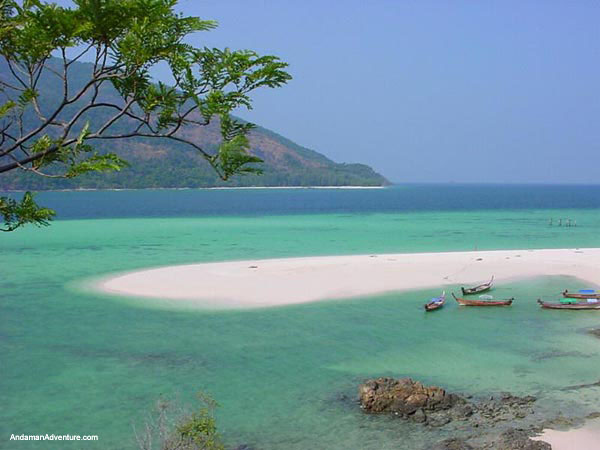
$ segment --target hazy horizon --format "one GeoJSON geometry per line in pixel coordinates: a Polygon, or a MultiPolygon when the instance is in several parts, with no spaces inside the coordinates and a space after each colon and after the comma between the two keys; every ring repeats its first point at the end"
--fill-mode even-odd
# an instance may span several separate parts
{"type": "Polygon", "coordinates": [[[218,29],[196,35],[191,41],[197,46],[245,48],[279,56],[288,63],[294,79],[282,89],[260,91],[255,96],[255,110],[236,114],[337,161],[366,163],[395,183],[418,182],[568,183],[598,184],[593,167],[600,162],[600,93],[597,86],[600,79],[600,3],[589,1],[571,3],[554,1],[458,2],[364,2],[324,3],[311,0],[300,3],[288,2],[197,1],[181,0],[178,7],[183,13],[219,21],[218,29]]]}

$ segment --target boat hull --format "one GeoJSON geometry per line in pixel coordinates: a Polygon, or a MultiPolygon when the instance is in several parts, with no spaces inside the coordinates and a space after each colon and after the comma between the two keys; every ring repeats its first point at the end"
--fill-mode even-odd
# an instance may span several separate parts
{"type": "Polygon", "coordinates": [[[481,293],[489,291],[491,288],[491,286],[485,286],[487,287],[479,288],[465,288],[461,287],[461,292],[462,290],[463,295],[472,295],[481,293]]]}
{"type": "Polygon", "coordinates": [[[572,310],[600,310],[600,303],[583,303],[566,304],[545,302],[538,299],[538,302],[542,308],[549,309],[572,310]]]}
{"type": "Polygon", "coordinates": [[[445,303],[446,298],[445,294],[445,290],[440,297],[433,299],[424,305],[425,312],[426,311],[431,311],[439,309],[443,307],[445,303]]]}
{"type": "Polygon", "coordinates": [[[509,299],[505,300],[473,300],[461,298],[456,297],[453,293],[453,296],[459,305],[464,306],[511,306],[514,298],[509,299]]]}
{"type": "Polygon", "coordinates": [[[433,311],[441,308],[444,306],[445,302],[444,303],[438,304],[426,304],[425,307],[425,311],[433,311]]]}
{"type": "Polygon", "coordinates": [[[565,290],[562,294],[564,298],[585,299],[600,299],[600,293],[585,294],[568,292],[568,290],[565,290]]]}
{"type": "Polygon", "coordinates": [[[472,295],[481,293],[489,291],[492,287],[492,286],[494,278],[493,276],[490,281],[487,283],[471,288],[467,288],[461,287],[462,294],[465,295],[472,295]]]}

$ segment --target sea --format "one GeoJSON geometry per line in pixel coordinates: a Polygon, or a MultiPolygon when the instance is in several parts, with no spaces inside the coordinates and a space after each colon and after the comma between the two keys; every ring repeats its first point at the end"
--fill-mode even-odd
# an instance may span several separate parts
{"type": "Polygon", "coordinates": [[[39,203],[55,209],[58,215],[49,228],[28,226],[0,237],[0,449],[137,449],[136,439],[160,401],[188,408],[198,408],[197,393],[209,394],[218,404],[214,412],[219,432],[228,449],[423,449],[457,432],[447,427],[433,429],[386,416],[369,416],[362,412],[356,400],[358,384],[369,378],[383,376],[408,377],[467,395],[486,397],[505,391],[538,397],[534,419],[541,421],[559,416],[580,418],[600,410],[600,387],[592,385],[600,378],[600,340],[587,332],[600,326],[600,311],[541,311],[536,298],[557,299],[563,289],[597,288],[572,277],[545,277],[498,284],[492,295],[517,298],[511,308],[460,308],[452,301],[435,313],[424,313],[423,303],[440,292],[441,287],[350,299],[339,299],[281,307],[217,310],[181,308],[175,302],[151,303],[108,295],[89,289],[90,279],[147,267],[200,262],[307,256],[479,250],[600,247],[600,186],[566,185],[402,185],[379,189],[247,189],[42,192],[36,198],[39,203]],[[11,441],[9,436],[47,434],[99,435],[96,442],[11,441]]]}

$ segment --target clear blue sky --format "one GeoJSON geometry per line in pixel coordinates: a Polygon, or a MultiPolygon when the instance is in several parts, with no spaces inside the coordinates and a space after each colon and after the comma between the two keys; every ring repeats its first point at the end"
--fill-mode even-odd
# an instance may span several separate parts
{"type": "Polygon", "coordinates": [[[587,182],[600,183],[600,2],[593,0],[446,1],[304,1],[180,0],[180,11],[219,21],[219,29],[197,35],[192,42],[197,45],[252,49],[265,54],[276,54],[289,63],[293,80],[282,89],[264,91],[255,96],[255,110],[239,115],[339,161],[368,163],[393,181],[587,182]]]}

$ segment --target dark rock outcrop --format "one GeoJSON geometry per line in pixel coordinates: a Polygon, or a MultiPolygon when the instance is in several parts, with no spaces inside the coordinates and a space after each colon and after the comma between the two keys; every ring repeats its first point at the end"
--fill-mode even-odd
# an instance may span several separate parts
{"type": "Polygon", "coordinates": [[[457,438],[450,438],[442,441],[433,446],[431,450],[478,450],[469,444],[465,439],[457,438]]]}
{"type": "Polygon", "coordinates": [[[359,388],[359,397],[362,409],[370,413],[391,413],[405,417],[413,416],[417,422],[426,422],[425,414],[429,411],[447,410],[459,403],[464,403],[463,399],[454,394],[447,394],[444,389],[434,386],[425,386],[421,383],[408,378],[396,379],[383,377],[366,381],[359,388]]]}
{"type": "Polygon", "coordinates": [[[487,426],[499,422],[524,418],[533,412],[532,405],[536,398],[531,396],[519,397],[504,392],[497,396],[475,401],[470,401],[459,395],[447,392],[442,388],[435,386],[426,386],[409,378],[396,379],[392,378],[378,378],[366,381],[359,388],[359,399],[361,407],[366,413],[387,413],[434,427],[443,426],[454,420],[467,421],[474,427],[487,426]]]}
{"type": "Polygon", "coordinates": [[[532,396],[518,397],[508,393],[501,393],[498,398],[492,397],[487,400],[479,402],[476,406],[478,412],[482,419],[494,421],[498,421],[520,419],[525,417],[533,412],[532,405],[535,402],[536,398],[532,396]]]}
{"type": "Polygon", "coordinates": [[[359,399],[361,408],[367,413],[378,414],[389,414],[430,427],[445,427],[446,431],[456,430],[458,436],[438,442],[432,449],[440,450],[548,450],[552,447],[545,442],[529,439],[539,430],[532,428],[525,430],[517,428],[507,428],[514,421],[518,422],[534,412],[532,407],[537,398],[530,396],[521,397],[506,393],[475,399],[448,392],[438,386],[426,386],[409,378],[398,379],[384,377],[368,380],[359,386],[359,399]],[[465,435],[465,431],[476,434],[465,435]],[[454,421],[456,425],[448,425],[454,421]]]}
{"type": "Polygon", "coordinates": [[[528,431],[511,428],[499,434],[490,435],[483,438],[474,439],[478,443],[473,443],[470,439],[460,438],[450,438],[439,442],[430,449],[433,450],[551,450],[550,444],[540,441],[532,440],[528,431]]]}
{"type": "Polygon", "coordinates": [[[512,428],[502,433],[497,441],[490,448],[496,450],[551,450],[551,445],[543,441],[538,441],[532,440],[526,431],[512,428]]]}

